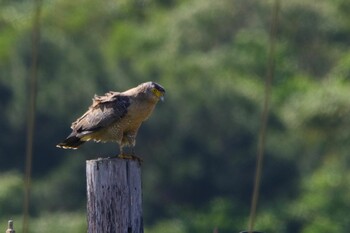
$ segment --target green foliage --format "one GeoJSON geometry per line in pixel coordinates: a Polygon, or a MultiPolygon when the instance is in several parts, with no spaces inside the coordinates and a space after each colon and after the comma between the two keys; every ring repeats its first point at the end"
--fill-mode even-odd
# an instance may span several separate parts
{"type": "MultiPolygon", "coordinates": [[[[29,221],[30,226],[29,233],[45,233],[49,231],[52,232],[69,232],[82,233],[87,231],[86,218],[85,213],[79,212],[57,212],[53,213],[52,212],[48,213],[43,213],[39,216],[30,218],[29,221]]],[[[22,216],[18,216],[14,215],[12,219],[14,222],[14,228],[16,232],[23,232],[22,227],[22,216]]],[[[1,219],[0,224],[1,229],[7,229],[7,220],[1,219]]]]}
{"type": "Polygon", "coordinates": [[[22,177],[16,172],[8,172],[6,173],[2,173],[0,177],[0,207],[1,205],[0,217],[1,219],[21,212],[23,203],[22,201],[23,197],[23,184],[22,177]]]}
{"type": "Polygon", "coordinates": [[[349,204],[349,198],[350,190],[347,185],[349,181],[350,174],[346,165],[348,162],[348,158],[341,157],[338,155],[331,154],[324,159],[323,159],[321,167],[315,170],[311,176],[303,182],[303,193],[294,208],[294,213],[298,213],[297,217],[299,221],[303,221],[308,223],[305,227],[304,232],[310,233],[315,232],[327,232],[348,229],[350,222],[342,217],[348,214],[349,204]],[[309,203],[306,205],[301,205],[301,203],[309,203]]]}
{"type": "Polygon", "coordinates": [[[83,213],[77,212],[76,213],[72,212],[69,213],[65,212],[60,213],[48,214],[43,215],[39,218],[31,220],[31,228],[30,232],[36,233],[40,233],[40,232],[44,233],[48,231],[53,232],[72,232],[81,233],[86,232],[87,227],[86,224],[86,218],[83,213]]]}
{"type": "MultiPolygon", "coordinates": [[[[143,168],[144,215],[147,232],[191,233],[211,232],[216,228],[222,233],[245,230],[249,213],[255,165],[256,147],[264,94],[264,81],[268,56],[269,34],[272,6],[270,1],[224,0],[220,1],[202,0],[107,1],[103,3],[91,0],[85,1],[51,0],[43,1],[39,58],[37,105],[33,169],[32,202],[31,208],[33,232],[85,232],[85,160],[99,156],[110,156],[117,152],[114,144],[87,144],[77,151],[63,151],[53,147],[69,133],[69,124],[87,108],[94,94],[102,94],[110,90],[122,91],[141,82],[152,80],[161,83],[167,90],[166,102],[158,104],[154,114],[141,128],[138,136],[137,151],[145,160],[143,168]]],[[[348,187],[349,169],[348,150],[350,109],[349,4],[347,0],[309,2],[293,0],[282,2],[275,47],[275,77],[273,81],[264,166],[257,217],[256,228],[265,232],[304,233],[345,231],[350,228],[345,216],[349,213],[348,187]]],[[[31,33],[33,10],[33,1],[0,1],[0,103],[1,113],[0,167],[3,172],[0,176],[0,219],[21,215],[23,191],[22,175],[24,164],[25,138],[29,75],[31,62],[31,33]]]]}
{"type": "Polygon", "coordinates": [[[166,220],[162,221],[155,226],[154,226],[150,228],[146,228],[145,231],[147,233],[160,233],[164,232],[171,233],[182,233],[187,232],[183,223],[179,220],[174,220],[170,219],[172,220],[166,220]]]}
{"type": "Polygon", "coordinates": [[[85,182],[81,182],[85,177],[85,173],[84,168],[80,163],[84,163],[84,159],[80,157],[73,157],[68,159],[59,167],[51,172],[50,175],[42,179],[33,185],[32,197],[34,203],[37,203],[36,207],[37,211],[71,211],[83,209],[82,207],[86,204],[86,200],[85,196],[86,190],[85,182]],[[72,176],[75,172],[77,175],[72,176]]]}

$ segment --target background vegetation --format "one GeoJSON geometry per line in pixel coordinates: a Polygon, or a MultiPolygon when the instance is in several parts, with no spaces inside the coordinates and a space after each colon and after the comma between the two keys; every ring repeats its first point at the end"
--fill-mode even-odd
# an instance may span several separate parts
{"type": "MultiPolygon", "coordinates": [[[[42,8],[36,126],[34,142],[33,179],[30,226],[32,232],[86,232],[85,209],[85,160],[115,154],[118,148],[113,144],[88,144],[76,151],[61,150],[54,146],[70,132],[69,124],[85,111],[95,93],[102,94],[110,90],[125,90],[142,82],[151,80],[161,83],[167,90],[166,102],[159,104],[153,115],[142,127],[138,136],[137,153],[144,158],[143,175],[145,225],[147,233],[195,233],[212,232],[216,226],[220,233],[232,233],[246,229],[249,214],[256,155],[257,136],[262,105],[272,1],[251,0],[122,0],[116,1],[70,0],[44,0],[42,8]]],[[[348,216],[350,212],[350,46],[350,2],[346,0],[322,0],[314,1],[290,0],[282,1],[276,43],[276,76],[273,83],[266,152],[258,210],[256,229],[266,232],[295,233],[315,233],[346,232],[350,227],[348,216]]],[[[17,232],[21,232],[26,119],[29,71],[31,60],[31,36],[34,1],[20,0],[0,0],[0,7],[0,208],[0,230],[5,231],[8,218],[14,218],[17,232]]]]}

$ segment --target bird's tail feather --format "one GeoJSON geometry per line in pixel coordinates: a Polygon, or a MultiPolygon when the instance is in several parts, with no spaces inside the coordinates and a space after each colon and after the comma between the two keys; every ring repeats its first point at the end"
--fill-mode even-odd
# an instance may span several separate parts
{"type": "Polygon", "coordinates": [[[80,145],[84,143],[86,141],[82,141],[81,138],[78,137],[74,135],[70,135],[62,142],[56,145],[56,147],[67,149],[77,149],[80,145]]]}

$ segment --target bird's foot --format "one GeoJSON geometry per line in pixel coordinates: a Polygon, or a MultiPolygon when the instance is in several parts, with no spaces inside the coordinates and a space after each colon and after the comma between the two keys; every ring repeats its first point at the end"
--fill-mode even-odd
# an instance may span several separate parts
{"type": "Polygon", "coordinates": [[[131,154],[119,154],[118,156],[117,154],[117,158],[124,159],[134,160],[139,162],[141,164],[143,161],[144,160],[139,157],[135,155],[131,154]]]}

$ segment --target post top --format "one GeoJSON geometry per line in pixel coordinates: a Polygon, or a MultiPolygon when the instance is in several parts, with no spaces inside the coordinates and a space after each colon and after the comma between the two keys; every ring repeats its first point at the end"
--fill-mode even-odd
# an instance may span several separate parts
{"type": "Polygon", "coordinates": [[[120,158],[122,157],[99,157],[94,159],[86,160],[86,164],[104,163],[106,162],[111,163],[137,163],[140,165],[141,165],[143,161],[142,159],[135,156],[130,155],[130,157],[120,158]]]}

